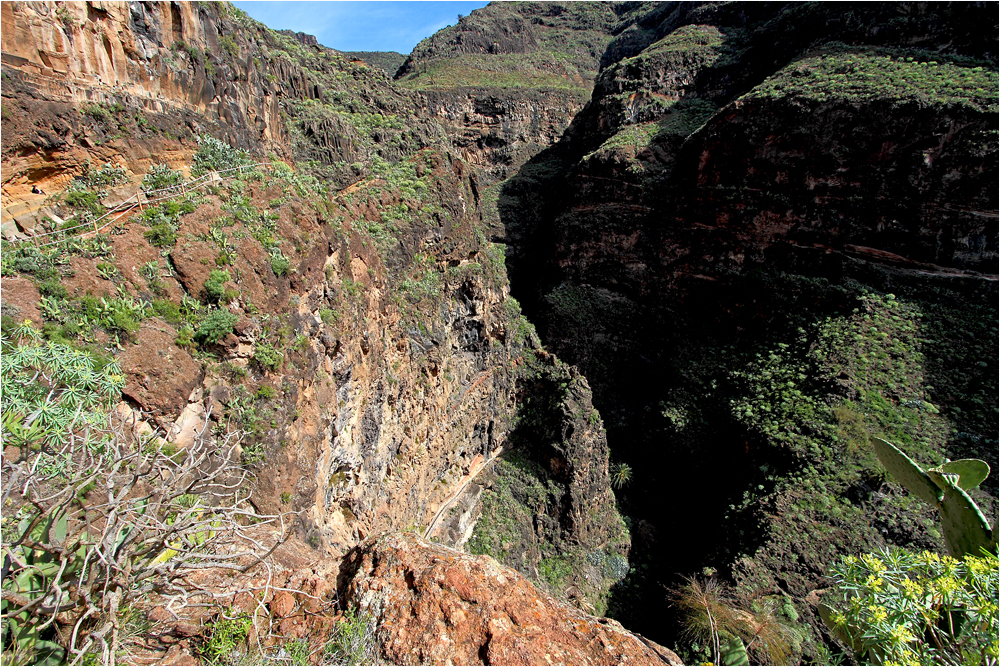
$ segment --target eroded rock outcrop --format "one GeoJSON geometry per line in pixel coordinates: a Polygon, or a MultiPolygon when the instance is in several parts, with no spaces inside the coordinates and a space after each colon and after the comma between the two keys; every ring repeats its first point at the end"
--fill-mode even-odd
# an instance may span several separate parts
{"type": "Polygon", "coordinates": [[[606,664],[681,665],[679,658],[672,652],[630,633],[613,620],[593,618],[541,592],[523,576],[485,556],[476,557],[427,542],[411,533],[388,535],[362,544],[347,560],[346,598],[377,617],[381,630],[380,644],[384,657],[395,664],[543,665],[550,664],[599,665],[606,664]]]}

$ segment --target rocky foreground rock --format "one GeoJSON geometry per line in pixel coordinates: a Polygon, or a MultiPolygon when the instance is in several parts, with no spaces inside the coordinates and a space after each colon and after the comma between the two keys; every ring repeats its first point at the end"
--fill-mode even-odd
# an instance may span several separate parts
{"type": "Polygon", "coordinates": [[[606,618],[596,618],[553,599],[515,571],[486,556],[474,556],[426,541],[413,533],[395,533],[367,540],[347,558],[344,569],[349,573],[346,599],[375,614],[380,628],[380,643],[384,658],[395,664],[539,665],[558,664],[593,665],[679,665],[683,662],[671,651],[626,630],[616,621],[606,618]]]}

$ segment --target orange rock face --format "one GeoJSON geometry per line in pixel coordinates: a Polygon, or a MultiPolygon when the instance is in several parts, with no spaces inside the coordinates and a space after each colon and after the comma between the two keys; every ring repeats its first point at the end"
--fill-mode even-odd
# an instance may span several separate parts
{"type": "Polygon", "coordinates": [[[347,599],[376,615],[381,630],[380,641],[385,659],[395,664],[544,665],[552,664],[585,665],[681,665],[677,655],[626,630],[614,620],[590,616],[543,593],[524,577],[487,556],[473,556],[428,542],[413,533],[397,533],[370,540],[349,556],[346,570],[353,573],[348,580],[347,599]]]}

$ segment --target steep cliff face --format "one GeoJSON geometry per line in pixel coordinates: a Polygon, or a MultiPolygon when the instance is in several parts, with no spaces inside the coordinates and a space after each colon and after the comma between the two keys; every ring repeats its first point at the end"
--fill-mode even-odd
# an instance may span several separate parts
{"type": "Polygon", "coordinates": [[[137,177],[158,161],[180,166],[190,159],[192,138],[208,132],[239,148],[319,163],[324,178],[343,188],[366,174],[373,156],[394,161],[441,138],[441,129],[413,117],[404,127],[397,116],[413,114],[415,102],[410,95],[393,87],[384,73],[333,50],[302,42],[293,35],[270,31],[227,4],[97,3],[9,3],[4,6],[4,123],[11,129],[3,137],[4,197],[18,197],[18,207],[8,210],[12,199],[4,199],[5,221],[34,209],[23,206],[34,201],[24,184],[29,182],[49,191],[65,187],[90,157],[98,165],[115,158],[137,177]]]}
{"type": "MultiPolygon", "coordinates": [[[[929,546],[939,540],[929,515],[900,496],[874,496],[873,460],[866,438],[873,434],[909,442],[929,460],[968,454],[995,457],[994,413],[982,410],[997,390],[968,352],[943,344],[958,328],[976,332],[969,345],[993,359],[996,246],[996,57],[981,33],[937,40],[932,28],[956,11],[969,26],[979,8],[895,5],[831,14],[816,5],[663,5],[630,8],[605,55],[591,100],[555,147],[541,153],[501,186],[499,209],[514,293],[550,348],[582,368],[606,424],[612,455],[632,464],[636,479],[618,495],[635,528],[632,562],[660,572],[694,572],[710,566],[762,595],[791,596],[806,621],[813,617],[806,599],[836,552],[871,549],[883,543],[929,546]],[[877,334],[858,328],[857,311],[886,325],[902,360],[896,370],[868,366],[877,334]],[[655,512],[669,486],[673,497],[698,497],[697,512],[655,512]],[[849,528],[843,520],[860,512],[878,515],[879,530],[849,528]],[[939,405],[953,431],[947,436],[939,416],[910,410],[916,399],[939,405]],[[824,346],[834,331],[856,337],[837,353],[824,346]],[[689,535],[697,546],[681,554],[665,536],[689,535]],[[915,433],[897,424],[921,424],[915,433]]],[[[652,636],[673,625],[661,597],[642,597],[653,581],[676,586],[676,578],[639,572],[621,583],[610,612],[652,636]]],[[[806,630],[802,651],[821,651],[806,630]]]]}
{"type": "Polygon", "coordinates": [[[477,167],[483,189],[484,213],[488,222],[496,224],[499,182],[514,174],[529,159],[554,143],[586,102],[594,83],[600,57],[617,23],[617,4],[494,3],[465,17],[419,44],[394,77],[402,87],[421,92],[428,111],[441,121],[462,157],[477,167]]]}
{"type": "MultiPolygon", "coordinates": [[[[242,462],[256,472],[249,499],[261,513],[291,513],[300,553],[337,560],[367,537],[404,529],[432,532],[475,479],[508,447],[516,413],[536,395],[517,369],[541,353],[509,292],[502,249],[486,240],[480,181],[490,176],[470,165],[483,154],[455,150],[437,119],[466,113],[392,85],[385,73],[300,36],[272,32],[226,4],[10,3],[3,5],[3,142],[5,235],[17,243],[4,247],[4,328],[28,317],[51,338],[100,354],[116,352],[126,377],[123,411],[149,418],[171,448],[184,449],[198,433],[242,434],[242,462]],[[135,209],[93,239],[68,238],[57,227],[81,224],[103,213],[103,205],[133,197],[153,164],[204,172],[263,161],[166,202],[135,209]],[[27,238],[44,231],[57,244],[36,249],[27,238]]],[[[577,432],[573,421],[592,410],[585,381],[579,378],[569,408],[527,452],[549,466],[554,505],[534,511],[550,523],[524,568],[536,578],[540,558],[562,553],[564,544],[613,549],[623,559],[629,543],[610,493],[606,442],[598,431],[577,432]]],[[[481,113],[517,117],[518,141],[538,148],[554,139],[562,127],[524,103],[497,98],[481,113]]],[[[613,580],[596,578],[587,592],[604,597],[613,580]]],[[[485,159],[488,163],[528,159],[517,155],[485,159]]]]}

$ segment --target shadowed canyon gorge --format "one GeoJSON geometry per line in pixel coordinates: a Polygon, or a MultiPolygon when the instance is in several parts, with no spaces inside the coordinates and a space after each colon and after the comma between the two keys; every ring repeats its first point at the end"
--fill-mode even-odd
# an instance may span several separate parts
{"type": "MultiPolygon", "coordinates": [[[[895,634],[899,650],[855,643],[820,616],[839,584],[830,571],[846,557],[909,552],[955,555],[945,496],[924,500],[874,449],[884,438],[906,453],[925,478],[950,460],[984,460],[995,472],[961,491],[996,551],[998,435],[998,31],[996,3],[494,2],[421,41],[410,54],[337,51],[302,33],[272,30],[226,2],[2,2],[3,652],[5,664],[815,664],[920,660],[923,637],[895,634]],[[699,626],[705,608],[725,617],[728,626],[699,626]]],[[[993,606],[970,632],[997,627],[994,571],[993,606]]]]}

